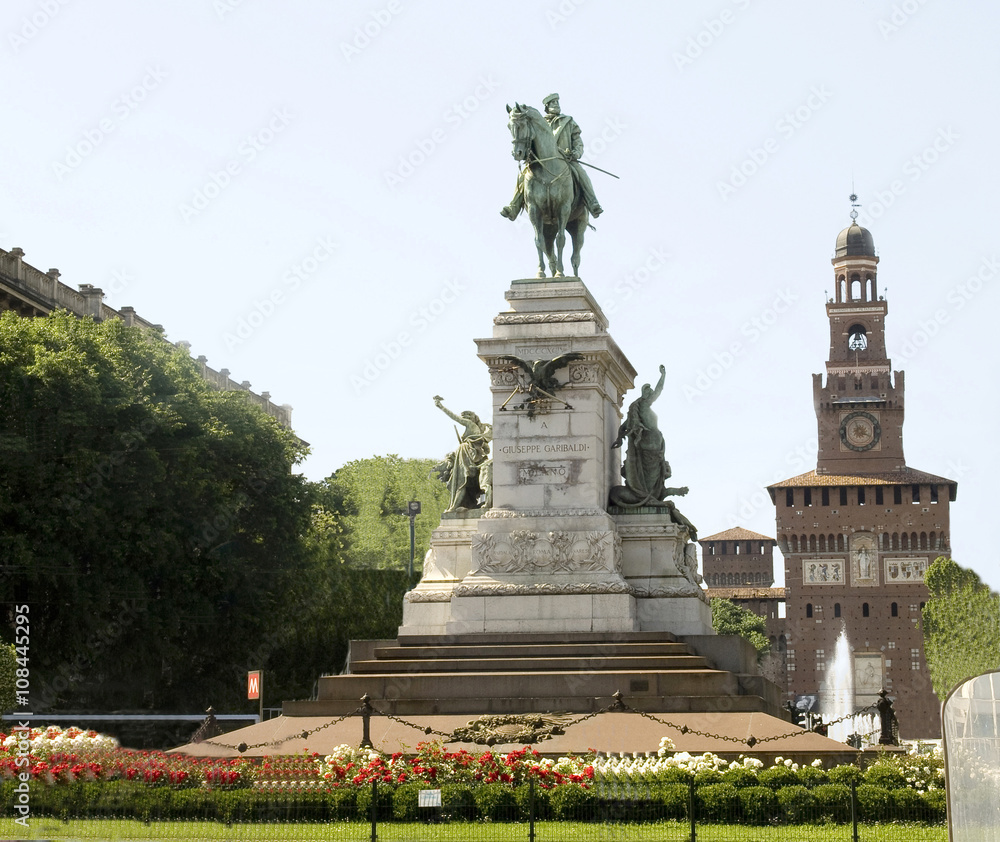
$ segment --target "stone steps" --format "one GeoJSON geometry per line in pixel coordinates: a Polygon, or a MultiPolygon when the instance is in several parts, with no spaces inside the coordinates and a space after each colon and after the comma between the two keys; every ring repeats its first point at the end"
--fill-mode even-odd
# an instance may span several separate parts
{"type": "Polygon", "coordinates": [[[630,708],[650,712],[779,711],[778,691],[751,672],[752,648],[742,640],[708,636],[684,641],[664,632],[636,632],[619,634],[474,634],[458,636],[402,636],[394,640],[352,642],[349,674],[321,677],[317,700],[284,703],[286,715],[343,715],[355,711],[366,693],[378,711],[403,717],[424,714],[498,714],[558,711],[585,713],[600,711],[612,704],[614,693],[621,693],[630,708]]]}
{"type": "MultiPolygon", "coordinates": [[[[630,705],[638,709],[688,711],[760,709],[760,700],[744,695],[737,676],[728,672],[710,669],[655,671],[640,670],[609,670],[523,671],[353,674],[320,678],[318,701],[300,703],[319,713],[343,714],[355,710],[362,695],[368,694],[379,710],[398,715],[404,713],[488,713],[564,711],[587,712],[599,710],[610,705],[616,692],[622,692],[630,705]]],[[[286,713],[294,715],[296,703],[286,703],[286,713]]]]}
{"type": "Polygon", "coordinates": [[[689,655],[671,656],[608,657],[604,655],[590,656],[544,657],[539,656],[527,658],[504,653],[505,657],[425,657],[418,660],[410,659],[392,659],[384,656],[374,660],[358,661],[351,664],[352,674],[402,673],[430,673],[530,671],[570,671],[585,672],[599,668],[606,671],[637,671],[648,672],[670,670],[710,669],[709,665],[704,659],[689,655]]]}
{"type": "Polygon", "coordinates": [[[650,656],[663,657],[697,657],[693,649],[686,644],[670,642],[658,643],[611,643],[597,644],[553,643],[485,645],[481,644],[426,646],[404,645],[377,646],[373,653],[375,660],[395,660],[472,659],[551,658],[586,657],[592,660],[605,658],[650,656]]]}
{"type": "MultiPolygon", "coordinates": [[[[614,700],[611,696],[584,699],[576,695],[539,697],[535,696],[462,699],[444,698],[428,700],[404,698],[386,699],[370,694],[372,706],[380,713],[403,717],[416,717],[428,715],[461,715],[470,718],[485,715],[564,712],[579,714],[594,713],[608,708],[614,700]]],[[[722,713],[762,713],[763,707],[761,698],[747,695],[733,696],[727,694],[702,696],[639,696],[622,691],[630,709],[656,714],[679,713],[697,713],[706,715],[706,722],[712,721],[712,715],[722,713]]],[[[306,701],[284,701],[283,714],[287,716],[320,716],[339,717],[354,713],[361,706],[360,698],[348,699],[325,699],[306,701]]],[[[415,730],[413,744],[424,738],[415,730]]]]}

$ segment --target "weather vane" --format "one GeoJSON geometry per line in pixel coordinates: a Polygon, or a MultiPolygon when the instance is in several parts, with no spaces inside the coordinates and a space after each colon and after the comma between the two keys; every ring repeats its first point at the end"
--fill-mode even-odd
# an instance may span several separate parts
{"type": "Polygon", "coordinates": [[[857,210],[861,205],[857,201],[858,197],[853,191],[849,198],[852,204],[851,206],[852,208],[850,215],[851,219],[855,221],[858,218],[859,214],[857,210]]]}

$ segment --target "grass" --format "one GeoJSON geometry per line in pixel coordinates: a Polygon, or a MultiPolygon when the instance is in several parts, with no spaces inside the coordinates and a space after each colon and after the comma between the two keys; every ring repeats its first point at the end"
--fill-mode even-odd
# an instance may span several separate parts
{"type": "MultiPolygon", "coordinates": [[[[371,838],[371,826],[363,822],[244,824],[227,825],[216,822],[144,822],[121,820],[73,820],[66,822],[47,817],[31,819],[27,831],[9,818],[0,819],[0,839],[81,840],[130,840],[146,842],[165,840],[200,842],[311,842],[315,840],[342,840],[346,842],[368,842],[371,838]]],[[[685,822],[666,821],[646,824],[613,824],[566,822],[536,822],[536,842],[681,842],[689,840],[689,825],[685,822]]],[[[378,826],[378,842],[518,842],[528,839],[528,825],[524,823],[455,822],[431,825],[413,823],[383,823],[378,826]]],[[[810,825],[759,827],[744,825],[704,824],[697,827],[697,842],[852,842],[851,825],[810,825]]],[[[875,824],[859,826],[859,842],[947,842],[947,828],[942,825],[875,824]]]]}

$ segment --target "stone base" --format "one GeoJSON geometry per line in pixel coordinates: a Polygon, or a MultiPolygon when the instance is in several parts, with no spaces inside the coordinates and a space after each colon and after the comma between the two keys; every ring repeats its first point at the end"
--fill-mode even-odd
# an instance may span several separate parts
{"type": "Polygon", "coordinates": [[[471,572],[471,547],[472,537],[477,532],[479,520],[478,513],[459,516],[446,516],[432,535],[429,549],[424,559],[422,578],[416,587],[404,595],[403,612],[403,623],[399,630],[399,634],[433,635],[446,633],[447,622],[451,619],[451,602],[455,588],[471,572]]]}
{"type": "Polygon", "coordinates": [[[622,553],[622,574],[635,597],[639,631],[667,631],[679,635],[713,634],[711,611],[707,597],[700,586],[701,578],[697,571],[697,558],[694,544],[689,541],[689,530],[685,526],[674,523],[669,512],[663,509],[647,508],[626,513],[612,514],[621,541],[622,553]]]}
{"type": "Polygon", "coordinates": [[[595,510],[555,510],[550,513],[494,510],[481,514],[446,518],[432,536],[420,583],[406,595],[400,635],[456,635],[490,633],[554,633],[666,631],[678,635],[713,635],[711,612],[697,572],[697,557],[687,527],[674,523],[668,510],[646,509],[611,514],[595,510]]]}
{"type": "Polygon", "coordinates": [[[455,596],[451,603],[451,619],[446,626],[446,634],[453,635],[480,633],[535,633],[628,632],[636,629],[637,615],[635,599],[627,593],[545,593],[546,589],[527,581],[520,583],[509,581],[493,583],[484,580],[473,583],[483,595],[455,596]],[[494,594],[486,595],[490,587],[495,587],[494,594]]]}

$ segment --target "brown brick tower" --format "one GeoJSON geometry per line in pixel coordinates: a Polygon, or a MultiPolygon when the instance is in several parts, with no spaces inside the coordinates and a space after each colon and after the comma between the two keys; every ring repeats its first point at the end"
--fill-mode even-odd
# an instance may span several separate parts
{"type": "Polygon", "coordinates": [[[741,527],[734,527],[726,531],[703,538],[698,541],[702,549],[703,575],[706,585],[710,588],[769,588],[773,583],[773,551],[776,540],[741,527]]]}
{"type": "Polygon", "coordinates": [[[830,324],[830,349],[825,375],[814,375],[813,392],[818,424],[818,468],[768,487],[776,508],[778,544],[785,558],[788,688],[792,695],[817,695],[823,690],[839,634],[844,628],[852,651],[855,708],[870,703],[884,686],[895,703],[903,738],[940,737],[939,703],[933,692],[925,661],[920,611],[928,595],[923,577],[929,564],[939,555],[949,555],[949,502],[956,497],[957,482],[907,467],[903,453],[904,376],[892,371],[885,344],[886,299],[877,295],[876,274],[878,262],[871,233],[854,222],[838,235],[833,262],[836,292],[826,306],[830,324]]]}
{"type": "Polygon", "coordinates": [[[786,657],[787,644],[785,631],[786,623],[784,606],[786,593],[784,588],[773,586],[773,552],[777,543],[775,539],[738,526],[698,540],[702,551],[703,575],[709,599],[717,598],[728,599],[740,607],[758,614],[766,620],[766,632],[771,642],[771,654],[761,662],[762,673],[783,691],[787,690],[786,657]]]}

